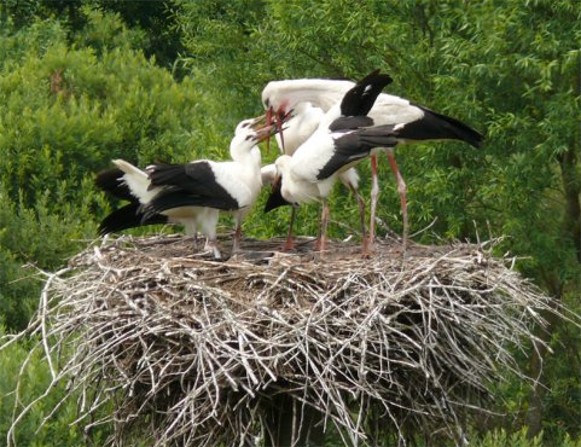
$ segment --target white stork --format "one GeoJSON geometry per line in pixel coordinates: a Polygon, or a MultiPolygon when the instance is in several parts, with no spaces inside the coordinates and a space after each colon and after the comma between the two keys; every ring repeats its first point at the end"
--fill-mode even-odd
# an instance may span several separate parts
{"type": "MultiPolygon", "coordinates": [[[[295,152],[317,129],[326,112],[308,102],[301,102],[293,109],[291,118],[284,121],[284,136],[282,131],[275,135],[280,151],[284,154],[292,156],[295,152]]],[[[273,189],[265,208],[265,213],[287,203],[280,194],[280,182],[274,183],[275,171],[275,164],[264,166],[261,171],[264,184],[268,183],[273,185],[273,189]]],[[[354,195],[358,203],[363,226],[364,224],[365,203],[359,192],[359,176],[356,169],[352,168],[338,174],[340,180],[354,195]]],[[[287,237],[282,249],[288,251],[294,248],[293,234],[293,227],[296,216],[296,206],[292,208],[287,237]]]]}
{"type": "MultiPolygon", "coordinates": [[[[99,234],[105,234],[139,226],[154,224],[173,223],[183,225],[187,235],[193,235],[196,239],[198,230],[207,237],[204,250],[212,252],[217,259],[221,257],[216,242],[216,230],[220,209],[207,206],[181,206],[171,207],[157,213],[147,207],[154,198],[166,188],[162,186],[158,187],[152,186],[148,173],[123,160],[112,160],[117,168],[103,171],[98,174],[95,181],[98,187],[120,199],[129,200],[129,204],[110,213],[101,223],[99,229],[99,234]]],[[[257,120],[245,120],[238,124],[231,146],[237,146],[247,137],[255,132],[251,128],[257,124],[257,120]]],[[[260,165],[260,153],[257,148],[252,153],[256,164],[260,165]]]]}
{"type": "MultiPolygon", "coordinates": [[[[368,155],[373,148],[379,146],[393,146],[398,142],[392,135],[393,126],[372,129],[378,130],[362,133],[361,127],[373,125],[372,120],[365,115],[371,108],[375,99],[385,85],[391,82],[391,78],[387,75],[375,71],[363,79],[345,94],[342,101],[331,108],[320,121],[318,129],[296,151],[293,156],[282,155],[275,162],[276,171],[282,177],[280,193],[283,200],[295,206],[317,200],[323,201],[323,210],[321,220],[321,229],[316,248],[323,251],[326,245],[326,231],[329,215],[329,211],[326,200],[339,174],[347,171],[355,164],[368,155]]],[[[362,217],[363,253],[367,254],[368,239],[365,234],[364,207],[362,217]]]]}
{"type": "Polygon", "coordinates": [[[233,245],[233,253],[240,250],[241,228],[242,221],[256,200],[262,187],[261,172],[261,155],[257,145],[261,141],[270,137],[275,130],[275,126],[267,126],[260,129],[253,129],[254,120],[246,120],[239,124],[230,145],[231,161],[199,160],[183,164],[153,164],[146,168],[151,183],[150,190],[157,192],[144,208],[145,218],[183,207],[202,207],[212,210],[216,219],[211,230],[207,234],[210,245],[216,248],[216,229],[217,215],[220,210],[234,212],[236,224],[233,245]]]}
{"type": "MultiPolygon", "coordinates": [[[[372,117],[374,125],[407,125],[399,131],[398,144],[434,140],[461,140],[477,148],[482,144],[483,135],[465,124],[455,119],[435,112],[397,96],[381,93],[367,116],[372,117]]],[[[355,85],[351,81],[320,79],[299,79],[291,80],[270,81],[262,91],[262,100],[268,116],[276,119],[292,110],[300,110],[300,104],[307,102],[326,111],[339,102],[345,93],[355,85]]],[[[403,240],[405,245],[409,231],[407,211],[407,188],[396,162],[391,146],[385,150],[392,170],[395,176],[401,203],[403,222],[403,240]]],[[[372,242],[375,234],[375,217],[379,188],[377,176],[377,156],[372,152],[371,157],[372,185],[371,200],[370,238],[372,242]]]]}

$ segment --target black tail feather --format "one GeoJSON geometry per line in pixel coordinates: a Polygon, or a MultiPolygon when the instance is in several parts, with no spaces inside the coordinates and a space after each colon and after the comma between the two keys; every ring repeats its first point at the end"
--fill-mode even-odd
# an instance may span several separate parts
{"type": "Polygon", "coordinates": [[[102,190],[120,199],[132,201],[136,199],[131,193],[129,188],[122,180],[124,173],[122,170],[115,168],[100,171],[96,176],[95,181],[95,185],[102,190]]]}
{"type": "Polygon", "coordinates": [[[98,234],[102,236],[103,235],[128,229],[142,226],[168,223],[168,217],[154,212],[145,218],[144,214],[140,211],[141,207],[138,202],[133,202],[112,212],[102,220],[98,229],[98,234]]]}

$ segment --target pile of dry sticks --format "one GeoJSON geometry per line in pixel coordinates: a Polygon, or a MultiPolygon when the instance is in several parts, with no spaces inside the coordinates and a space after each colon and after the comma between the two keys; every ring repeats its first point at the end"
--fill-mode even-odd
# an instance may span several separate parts
{"type": "MultiPolygon", "coordinates": [[[[513,270],[514,259],[492,257],[490,245],[410,246],[404,259],[397,245],[381,244],[372,260],[360,260],[357,247],[336,243],[323,262],[300,255],[281,255],[273,250],[278,242],[245,242],[245,248],[254,250],[251,260],[216,262],[192,254],[191,239],[169,236],[141,238],[124,237],[99,241],[69,261],[67,268],[47,276],[38,314],[26,334],[39,334],[38,349],[44,350],[54,380],[52,386],[68,380],[66,399],[79,399],[79,421],[87,431],[99,424],[113,424],[111,444],[127,444],[146,435],[154,445],[254,445],[273,428],[267,419],[275,396],[285,395],[295,404],[318,410],[320,428],[337,430],[348,445],[374,445],[380,435],[405,440],[412,433],[439,434],[460,437],[466,416],[486,410],[490,387],[508,373],[520,374],[513,355],[536,341],[533,326],[544,325],[539,313],[550,310],[542,293],[513,270]]],[[[25,414],[26,408],[18,408],[15,414],[25,414]]]]}

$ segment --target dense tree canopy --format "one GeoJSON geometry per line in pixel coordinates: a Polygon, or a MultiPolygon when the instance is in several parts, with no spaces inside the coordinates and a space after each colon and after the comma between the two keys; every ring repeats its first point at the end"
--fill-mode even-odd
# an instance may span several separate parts
{"type": "MultiPolygon", "coordinates": [[[[29,265],[54,270],[93,237],[99,220],[115,205],[92,185],[93,175],[118,157],[143,165],[154,160],[186,161],[198,157],[226,158],[231,133],[238,120],[261,113],[260,91],[268,80],[301,77],[357,78],[378,67],[395,78],[388,91],[465,121],[486,134],[486,144],[480,151],[452,141],[400,147],[395,153],[409,188],[410,221],[415,232],[435,222],[429,230],[416,237],[419,242],[504,236],[501,248],[521,257],[518,267],[557,301],[580,311],[581,265],[581,7],[576,0],[528,0],[520,2],[333,0],[253,1],[234,0],[96,1],[9,0],[0,5],[0,208],[0,318],[10,330],[22,329],[33,311],[40,288],[29,265]]],[[[524,399],[517,383],[502,391],[518,426],[527,422],[535,433],[542,429],[557,437],[562,429],[578,437],[581,404],[579,334],[569,326],[553,324],[543,337],[551,337],[556,353],[535,352],[522,362],[536,374],[544,357],[543,383],[553,390],[547,393],[541,386],[524,399]]],[[[384,161],[380,216],[384,228],[401,231],[398,194],[384,161]]],[[[265,237],[283,234],[287,212],[280,210],[263,217],[259,203],[245,226],[247,234],[265,237]]],[[[357,225],[357,211],[344,191],[336,189],[334,204],[333,236],[344,237],[357,225]]],[[[299,212],[299,232],[316,232],[316,206],[299,212]]],[[[369,190],[367,163],[361,164],[364,194],[369,190]]],[[[267,162],[275,155],[263,154],[267,162]]]]}

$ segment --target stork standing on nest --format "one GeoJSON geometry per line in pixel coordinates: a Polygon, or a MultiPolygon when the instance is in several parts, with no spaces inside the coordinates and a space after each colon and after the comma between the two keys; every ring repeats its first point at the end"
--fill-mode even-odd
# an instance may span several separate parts
{"type": "MultiPolygon", "coordinates": [[[[398,144],[418,142],[429,140],[457,140],[465,142],[476,148],[481,147],[483,135],[460,121],[433,111],[397,96],[381,93],[368,115],[372,118],[375,125],[407,125],[399,131],[398,144]]],[[[273,80],[267,84],[262,93],[262,100],[269,116],[277,120],[291,110],[299,108],[299,104],[307,102],[326,111],[339,102],[345,93],[355,85],[350,81],[322,79],[273,80]]],[[[405,245],[409,232],[407,205],[407,187],[397,165],[392,147],[386,147],[385,152],[396,179],[401,204],[403,223],[403,240],[405,245]]],[[[379,188],[377,173],[377,156],[375,152],[371,154],[372,187],[371,198],[370,238],[372,242],[375,234],[375,219],[379,188]]]]}
{"type": "MultiPolygon", "coordinates": [[[[317,129],[308,140],[297,149],[293,156],[283,155],[277,159],[275,165],[281,178],[281,194],[284,200],[296,206],[315,200],[321,200],[323,205],[320,233],[315,247],[323,252],[326,247],[326,233],[329,216],[329,208],[326,200],[331,191],[337,177],[341,172],[345,172],[360,160],[368,155],[371,148],[379,144],[392,145],[395,141],[389,132],[394,126],[374,133],[362,134],[353,134],[354,130],[373,125],[373,121],[366,115],[384,86],[391,82],[391,78],[385,74],[381,74],[376,70],[359,82],[346,93],[341,103],[334,106],[325,114],[317,129]]],[[[367,254],[368,239],[365,232],[364,203],[360,201],[361,228],[363,239],[363,253],[367,254]]]]}
{"type": "Polygon", "coordinates": [[[233,253],[239,251],[240,247],[242,221],[249,211],[257,198],[262,186],[261,173],[261,155],[257,144],[271,136],[276,130],[276,126],[270,125],[255,130],[256,120],[245,120],[238,125],[235,136],[230,145],[230,153],[232,160],[219,162],[210,160],[200,160],[182,164],[152,164],[146,168],[150,182],[149,191],[156,191],[153,197],[144,208],[145,219],[171,210],[186,207],[202,207],[212,211],[212,228],[207,233],[209,246],[213,249],[216,257],[220,257],[216,239],[216,227],[219,210],[234,212],[236,224],[233,243],[233,253]]]}
{"type": "MultiPolygon", "coordinates": [[[[221,256],[216,243],[216,229],[218,221],[220,207],[197,205],[171,206],[155,213],[149,206],[152,200],[162,192],[168,192],[166,187],[152,185],[148,173],[121,159],[112,161],[118,168],[103,171],[98,174],[95,183],[102,189],[123,200],[129,200],[129,204],[110,213],[101,223],[99,229],[100,235],[145,225],[169,223],[174,223],[183,225],[187,235],[192,235],[196,239],[198,230],[206,236],[205,251],[211,251],[217,259],[221,256]]],[[[235,136],[231,143],[231,150],[240,146],[248,146],[252,140],[252,147],[256,148],[256,143],[270,134],[268,128],[256,131],[252,128],[258,124],[257,120],[244,120],[237,127],[235,136]],[[257,137],[256,141],[251,139],[257,137]]],[[[260,153],[257,149],[249,151],[254,155],[256,164],[260,165],[260,153]]],[[[212,205],[211,198],[207,198],[207,204],[212,205]]],[[[200,159],[199,163],[208,162],[200,159]]],[[[210,180],[214,174],[209,173],[210,180]]]]}
{"type": "MultiPolygon", "coordinates": [[[[310,102],[301,102],[293,109],[291,118],[284,122],[284,132],[279,132],[275,136],[280,151],[284,154],[292,156],[301,145],[316,131],[324,117],[325,113],[321,108],[313,106],[310,102]]],[[[277,207],[288,204],[280,194],[280,181],[275,182],[277,171],[275,164],[268,164],[261,169],[263,184],[272,184],[273,188],[265,208],[265,213],[277,207]]],[[[355,196],[360,207],[365,205],[359,193],[359,176],[354,167],[338,174],[339,179],[355,196]]],[[[292,206],[287,237],[282,249],[288,251],[294,249],[293,228],[296,217],[296,207],[292,206]]],[[[273,120],[267,117],[267,123],[273,120]]],[[[278,122],[280,127],[282,122],[278,122]]]]}

